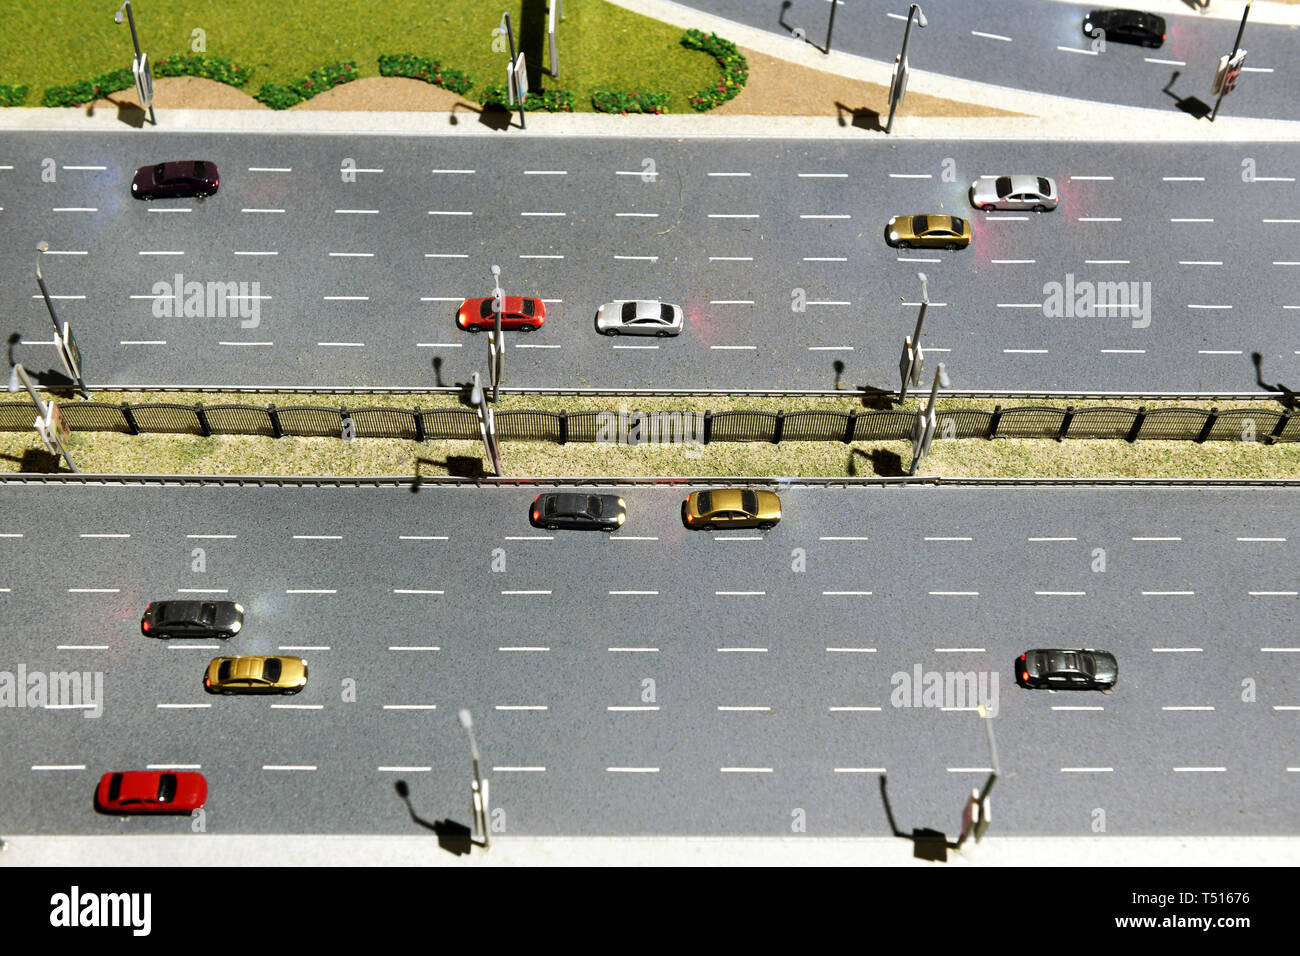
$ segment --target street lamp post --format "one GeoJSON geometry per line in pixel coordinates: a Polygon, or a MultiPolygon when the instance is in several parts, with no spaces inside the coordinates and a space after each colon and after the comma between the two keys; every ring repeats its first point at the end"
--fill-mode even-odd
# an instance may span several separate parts
{"type": "Polygon", "coordinates": [[[946,388],[950,383],[943,363],[939,363],[936,369],[928,402],[924,408],[918,410],[913,429],[912,439],[913,443],[913,459],[908,475],[915,475],[922,460],[928,454],[937,425],[935,407],[938,389],[941,385],[946,388]]]}
{"type": "MultiPolygon", "coordinates": [[[[508,12],[503,12],[500,28],[506,32],[508,40],[510,60],[509,71],[510,76],[515,76],[516,58],[512,27],[508,12]]],[[[521,84],[516,82],[519,98],[518,104],[521,129],[526,129],[524,101],[524,92],[521,84]]]]}
{"type": "Polygon", "coordinates": [[[66,461],[71,472],[78,472],[60,433],[60,424],[54,414],[55,404],[47,405],[39,396],[33,383],[20,363],[15,363],[11,371],[8,387],[8,392],[16,392],[20,386],[25,387],[38,411],[39,417],[34,425],[45,441],[50,452],[61,453],[66,461]]]}
{"type": "Polygon", "coordinates": [[[920,345],[920,338],[923,322],[928,305],[928,280],[926,274],[918,272],[917,276],[921,283],[921,297],[918,316],[912,337],[905,340],[903,357],[899,367],[902,372],[902,380],[899,397],[900,403],[906,400],[909,385],[919,383],[923,362],[923,352],[920,345]]]}
{"type": "Polygon", "coordinates": [[[493,302],[493,330],[489,339],[490,372],[492,387],[492,402],[497,403],[499,396],[499,389],[504,373],[504,340],[502,336],[502,322],[504,307],[504,293],[500,286],[500,265],[492,264],[491,271],[494,279],[493,302]]]}
{"type": "MultiPolygon", "coordinates": [[[[125,0],[114,14],[115,23],[119,25],[123,22],[123,9],[126,13],[126,18],[130,28],[135,53],[134,70],[137,74],[137,89],[140,90],[141,79],[140,73],[149,69],[141,50],[132,10],[130,0],[125,0]]],[[[148,81],[149,102],[140,104],[148,108],[150,116],[150,122],[156,126],[156,119],[152,103],[152,77],[150,73],[148,81]]]]}
{"type": "Polygon", "coordinates": [[[1217,95],[1216,103],[1210,117],[1211,123],[1215,120],[1223,100],[1228,93],[1232,92],[1245,60],[1247,51],[1241,50],[1240,46],[1253,0],[1247,0],[1232,51],[1228,56],[1220,58],[1220,65],[1216,75],[1214,91],[1217,95]]]}
{"type": "Polygon", "coordinates": [[[70,330],[65,326],[61,327],[43,276],[40,261],[49,248],[47,241],[41,241],[37,247],[36,273],[38,284],[55,332],[55,344],[67,369],[75,380],[77,387],[83,398],[88,400],[90,396],[81,373],[79,352],[72,348],[73,341],[70,330]]]}
{"type": "Polygon", "coordinates": [[[489,820],[490,810],[488,781],[481,776],[480,755],[473,732],[472,716],[468,709],[460,709],[458,713],[458,719],[461,725],[466,731],[469,738],[473,767],[472,794],[472,805],[474,817],[474,828],[479,832],[484,851],[490,850],[489,820]]]}
{"type": "Polygon", "coordinates": [[[907,52],[914,15],[920,28],[925,28],[928,22],[920,8],[919,4],[914,3],[910,5],[901,52],[896,62],[895,76],[891,89],[889,114],[885,129],[886,134],[891,132],[896,109],[903,97],[908,67],[907,62],[907,52]]]}
{"type": "Polygon", "coordinates": [[[842,0],[830,0],[831,6],[829,15],[827,36],[824,53],[829,54],[831,50],[831,44],[833,28],[835,20],[837,8],[842,0]]]}

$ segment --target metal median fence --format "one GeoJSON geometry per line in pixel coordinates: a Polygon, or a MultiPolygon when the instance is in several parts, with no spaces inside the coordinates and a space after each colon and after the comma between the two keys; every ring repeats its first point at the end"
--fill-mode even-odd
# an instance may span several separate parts
{"type": "MultiPolygon", "coordinates": [[[[621,410],[556,412],[533,410],[494,411],[497,439],[506,441],[591,442],[619,443],[837,441],[909,441],[916,415],[913,411],[836,411],[830,410],[687,412],[621,410]]],[[[62,419],[71,430],[130,434],[241,435],[275,437],[395,438],[413,440],[479,440],[479,418],[475,408],[431,408],[276,406],[78,402],[61,404],[62,419]]],[[[997,406],[993,410],[955,409],[937,411],[936,436],[947,438],[1010,438],[1280,442],[1300,440],[1300,417],[1282,409],[1232,408],[1227,409],[1091,407],[997,406]]],[[[29,402],[0,402],[0,431],[31,430],[37,409],[29,402]]]]}

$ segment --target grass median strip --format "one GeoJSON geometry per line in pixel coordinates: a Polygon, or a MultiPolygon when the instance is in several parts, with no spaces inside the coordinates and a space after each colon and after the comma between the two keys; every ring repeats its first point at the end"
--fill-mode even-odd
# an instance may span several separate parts
{"type": "MultiPolygon", "coordinates": [[[[111,432],[73,432],[70,448],[79,470],[90,473],[260,474],[275,475],[481,475],[484,453],[479,441],[313,438],[163,434],[130,435],[111,432]]],[[[1131,477],[1300,478],[1300,442],[1211,441],[1200,444],[1189,441],[1055,439],[944,439],[937,435],[922,472],[950,476],[1013,477],[1131,477]]],[[[503,440],[502,459],[507,474],[549,476],[604,475],[765,475],[841,476],[898,475],[911,464],[909,441],[842,442],[836,441],[731,442],[626,445],[576,441],[564,443],[503,440]]],[[[688,412],[828,410],[867,412],[860,396],[840,398],[668,398],[505,395],[496,409],[559,412],[634,410],[688,412]]],[[[464,407],[446,395],[323,394],[97,393],[94,402],[165,402],[183,405],[311,406],[356,409],[382,407],[426,410],[464,407]]],[[[54,463],[33,431],[0,432],[0,471],[52,472],[54,463]]],[[[985,411],[1029,405],[1042,408],[1137,407],[1136,403],[998,402],[967,399],[940,401],[939,411],[958,409],[985,411]]],[[[1219,408],[1247,408],[1270,414],[1280,409],[1276,402],[1233,402],[1219,408]]],[[[1210,402],[1148,402],[1141,407],[1211,409],[1210,402]]]]}

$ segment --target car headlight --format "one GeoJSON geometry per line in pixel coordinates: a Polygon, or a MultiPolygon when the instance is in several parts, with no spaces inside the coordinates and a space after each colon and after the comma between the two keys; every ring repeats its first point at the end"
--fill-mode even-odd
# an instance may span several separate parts
{"type": "Polygon", "coordinates": [[[890,236],[891,241],[897,241],[899,237],[899,233],[891,231],[890,236]]]}
{"type": "Polygon", "coordinates": [[[898,217],[891,217],[888,221],[887,225],[892,226],[896,223],[898,217]]]}
{"type": "Polygon", "coordinates": [[[240,613],[244,613],[244,607],[239,602],[234,605],[235,610],[240,613]]]}
{"type": "Polygon", "coordinates": [[[238,633],[242,628],[242,622],[235,622],[231,628],[232,633],[238,633]]]}
{"type": "Polygon", "coordinates": [[[625,521],[625,514],[621,513],[617,517],[617,524],[621,526],[625,521]]]}
{"type": "Polygon", "coordinates": [[[621,507],[625,507],[625,500],[621,497],[619,498],[618,499],[618,505],[621,507]]]}
{"type": "Polygon", "coordinates": [[[1085,21],[1084,28],[1085,32],[1091,33],[1093,26],[1090,21],[1085,21]]]}

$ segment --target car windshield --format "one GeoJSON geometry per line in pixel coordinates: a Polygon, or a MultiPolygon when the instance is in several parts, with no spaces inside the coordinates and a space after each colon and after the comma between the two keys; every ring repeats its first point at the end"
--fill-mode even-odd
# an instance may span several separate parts
{"type": "Polygon", "coordinates": [[[480,308],[480,318],[490,318],[493,314],[493,299],[489,298],[482,300],[480,308]]]}
{"type": "Polygon", "coordinates": [[[196,177],[203,178],[208,175],[207,164],[202,161],[196,161],[194,165],[194,174],[196,177]]]}
{"type": "Polygon", "coordinates": [[[268,681],[275,682],[280,679],[282,672],[282,663],[280,659],[276,658],[268,658],[264,664],[263,671],[263,678],[268,681]]]}
{"type": "Polygon", "coordinates": [[[996,194],[1000,197],[1004,197],[1010,193],[1011,189],[1011,178],[1008,176],[1001,176],[996,179],[995,188],[996,194]]]}
{"type": "Polygon", "coordinates": [[[1065,653],[1062,657],[1062,670],[1076,671],[1079,670],[1079,656],[1075,653],[1065,653]]]}
{"type": "Polygon", "coordinates": [[[958,233],[962,232],[965,226],[965,222],[961,218],[953,216],[955,217],[951,217],[951,232],[958,233]]]}
{"type": "Polygon", "coordinates": [[[536,300],[528,298],[522,300],[522,313],[527,316],[531,316],[535,314],[536,308],[536,300]]]}
{"type": "Polygon", "coordinates": [[[1051,195],[1051,184],[1045,177],[1038,177],[1037,180],[1040,194],[1045,197],[1051,195]]]}
{"type": "Polygon", "coordinates": [[[173,801],[176,795],[178,787],[178,779],[175,773],[165,773],[160,778],[157,798],[160,803],[168,803],[173,801]]]}
{"type": "Polygon", "coordinates": [[[756,493],[749,490],[744,490],[741,495],[742,509],[749,514],[757,514],[758,510],[758,502],[756,493]]]}
{"type": "Polygon", "coordinates": [[[674,311],[672,306],[666,303],[660,305],[660,319],[666,323],[671,323],[674,318],[674,311]]]}
{"type": "Polygon", "coordinates": [[[927,231],[929,225],[928,216],[916,216],[913,221],[913,230],[915,234],[920,235],[927,231]]]}
{"type": "Polygon", "coordinates": [[[166,169],[165,164],[157,164],[153,170],[153,178],[155,183],[161,183],[165,181],[166,177],[166,169]]]}
{"type": "Polygon", "coordinates": [[[636,302],[625,302],[621,308],[621,317],[623,322],[630,322],[636,318],[636,302]]]}
{"type": "Polygon", "coordinates": [[[700,492],[697,497],[697,509],[700,514],[708,514],[712,506],[712,497],[711,492],[700,492]]]}
{"type": "Polygon", "coordinates": [[[108,800],[115,801],[120,798],[122,784],[124,775],[121,773],[114,773],[111,778],[108,793],[108,800]]]}
{"type": "Polygon", "coordinates": [[[215,603],[202,603],[198,619],[198,623],[206,625],[211,625],[215,619],[215,603]]]}
{"type": "Polygon", "coordinates": [[[601,499],[597,496],[588,496],[586,499],[586,513],[594,517],[599,517],[602,513],[601,499]]]}

